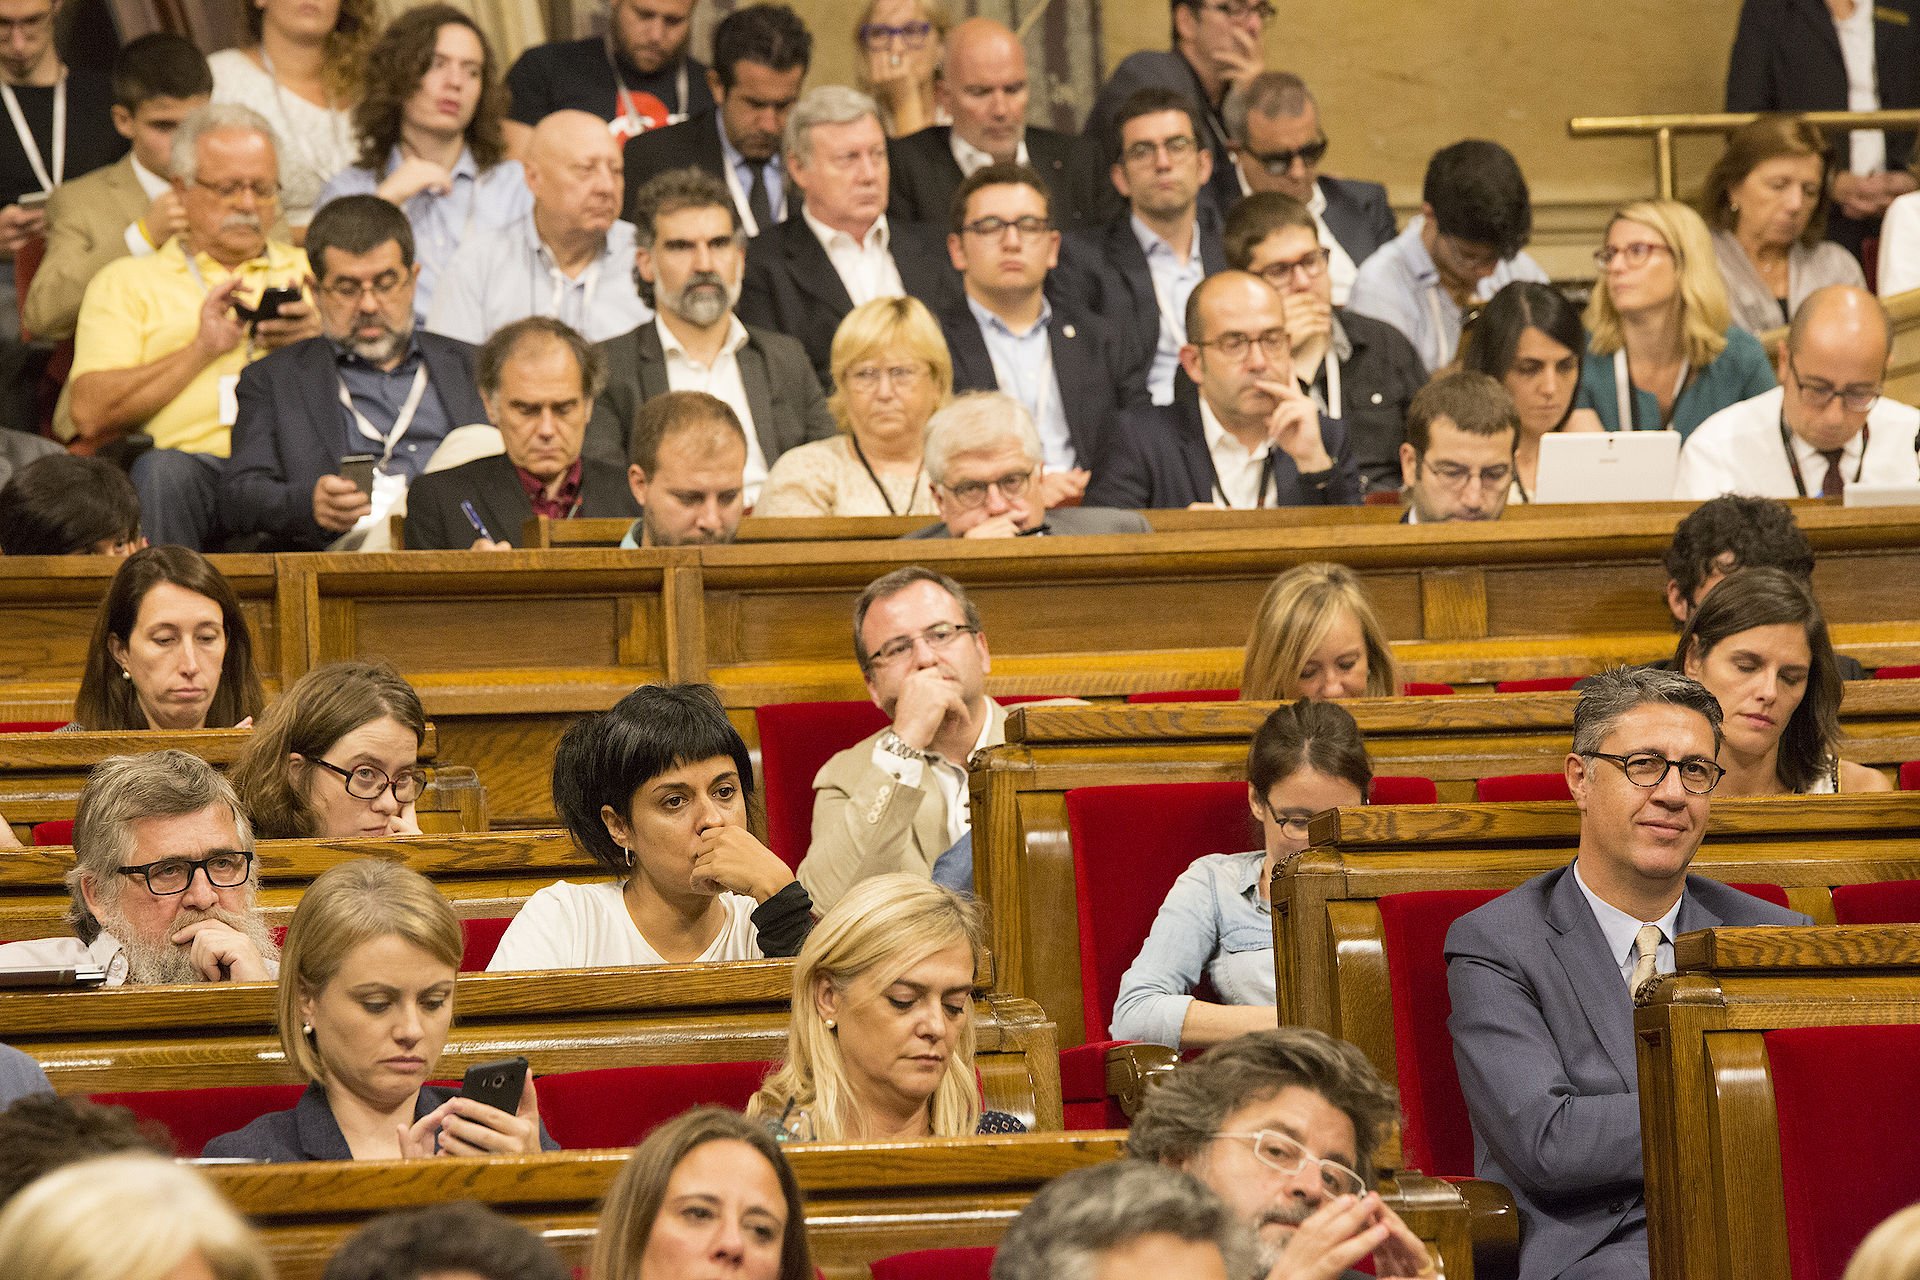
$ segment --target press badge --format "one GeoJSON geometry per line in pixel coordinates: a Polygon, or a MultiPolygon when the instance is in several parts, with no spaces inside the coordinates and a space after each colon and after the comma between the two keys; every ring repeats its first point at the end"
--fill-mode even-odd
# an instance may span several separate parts
{"type": "Polygon", "coordinates": [[[237,391],[239,380],[239,374],[222,375],[218,383],[218,425],[230,427],[237,423],[238,411],[237,391]]]}

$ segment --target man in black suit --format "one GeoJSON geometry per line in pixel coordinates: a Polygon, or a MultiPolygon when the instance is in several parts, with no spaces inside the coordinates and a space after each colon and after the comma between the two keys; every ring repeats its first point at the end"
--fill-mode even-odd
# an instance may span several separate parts
{"type": "Polygon", "coordinates": [[[1330,145],[1320,123],[1317,103],[1300,77],[1284,72],[1265,72],[1239,85],[1228,95],[1223,114],[1233,144],[1239,179],[1246,193],[1277,192],[1303,204],[1314,219],[1322,245],[1328,250],[1333,304],[1344,306],[1359,263],[1398,234],[1385,187],[1377,183],[1319,175],[1317,167],[1330,145]]]}
{"type": "Polygon", "coordinates": [[[489,414],[501,435],[506,452],[420,477],[410,491],[405,531],[407,549],[509,550],[521,546],[524,523],[535,514],[555,519],[640,516],[640,508],[629,489],[624,468],[581,457],[581,447],[595,398],[604,380],[603,362],[596,348],[563,322],[536,315],[509,324],[491,336],[479,354],[479,386],[489,414]]]}
{"type": "Polygon", "coordinates": [[[464,342],[415,329],[413,306],[417,275],[412,228],[404,213],[378,196],[358,195],[334,199],[317,214],[308,230],[308,255],[319,286],[315,292],[324,334],[288,346],[246,368],[239,381],[231,455],[223,465],[219,488],[222,527],[235,536],[253,536],[266,551],[321,551],[357,528],[370,528],[385,517],[451,429],[487,419],[475,383],[475,350],[464,342]],[[377,461],[370,492],[340,474],[344,457],[371,454],[377,461]]]}
{"type": "Polygon", "coordinates": [[[885,213],[890,178],[886,140],[873,99],[845,86],[827,85],[808,90],[789,116],[781,148],[789,179],[804,196],[804,206],[750,244],[738,313],[745,322],[796,337],[803,345],[823,386],[831,385],[830,350],[838,324],[855,306],[880,297],[907,295],[920,299],[937,315],[962,293],[939,231],[909,223],[892,223],[885,213]]]}
{"type": "Polygon", "coordinates": [[[935,92],[954,120],[951,125],[936,125],[888,142],[891,189],[888,210],[891,220],[945,226],[953,194],[964,179],[993,163],[1017,163],[1031,166],[1041,177],[1051,195],[1056,227],[1080,225],[1093,163],[1078,138],[1024,123],[1030,95],[1026,54],[1020,40],[1003,23],[979,16],[961,23],[947,34],[942,75],[935,92]]]}
{"type": "Polygon", "coordinates": [[[659,175],[640,189],[631,212],[637,235],[636,270],[643,296],[656,308],[655,319],[599,345],[608,369],[606,388],[596,399],[585,447],[586,457],[617,465],[629,459],[629,437],[640,405],[670,390],[707,392],[727,404],[748,436],[743,485],[751,507],[772,463],[790,447],[833,436],[836,425],[803,347],[786,335],[743,323],[734,313],[742,282],[747,243],[725,186],[698,170],[684,169],[659,175]]]}
{"type": "Polygon", "coordinates": [[[1402,483],[1398,449],[1404,440],[1407,406],[1426,381],[1426,369],[1409,341],[1393,325],[1333,305],[1328,245],[1308,208],[1287,195],[1271,190],[1244,197],[1229,216],[1224,240],[1230,266],[1262,276],[1283,295],[1296,379],[1324,414],[1341,421],[1350,436],[1364,488],[1397,491],[1402,483]]]}
{"type": "Polygon", "coordinates": [[[963,281],[966,301],[939,316],[953,364],[955,391],[1002,390],[1020,402],[1037,424],[1046,468],[1046,500],[1049,507],[1078,500],[1104,455],[1103,441],[1107,426],[1121,409],[1147,405],[1145,356],[1107,322],[1071,299],[1049,300],[1044,289],[1057,262],[1061,233],[1052,227],[1049,195],[1039,175],[1026,165],[994,163],[963,181],[953,202],[948,248],[963,281]]]}
{"type": "Polygon", "coordinates": [[[642,133],[626,142],[623,153],[626,215],[631,222],[636,193],[644,183],[659,173],[693,166],[724,182],[749,237],[775,225],[787,215],[787,192],[779,152],[781,134],[809,67],[812,37],[791,7],[777,4],[758,4],[731,12],[713,32],[713,61],[705,76],[717,106],[675,125],[642,133]]]}
{"type": "Polygon", "coordinates": [[[1188,340],[1180,352],[1182,372],[1173,405],[1127,411],[1117,420],[1109,453],[1086,490],[1090,505],[1137,509],[1213,506],[1236,508],[1309,505],[1349,505],[1361,502],[1361,484],[1346,429],[1320,414],[1295,380],[1283,298],[1267,281],[1244,271],[1229,271],[1210,277],[1192,292],[1186,319],[1188,340]]]}

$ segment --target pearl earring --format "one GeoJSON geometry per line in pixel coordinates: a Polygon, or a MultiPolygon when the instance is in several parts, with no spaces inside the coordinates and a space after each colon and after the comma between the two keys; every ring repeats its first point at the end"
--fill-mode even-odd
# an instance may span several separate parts
{"type": "Polygon", "coordinates": [[[827,1018],[824,1023],[827,1030],[832,1032],[837,1030],[837,1023],[833,1018],[827,1018]]]}
{"type": "Polygon", "coordinates": [[[121,673],[123,680],[131,681],[130,670],[123,666],[121,673]]]}
{"type": "Polygon", "coordinates": [[[303,1022],[302,1027],[302,1034],[307,1037],[312,1037],[314,1033],[314,1028],[310,1022],[303,1022]]]}

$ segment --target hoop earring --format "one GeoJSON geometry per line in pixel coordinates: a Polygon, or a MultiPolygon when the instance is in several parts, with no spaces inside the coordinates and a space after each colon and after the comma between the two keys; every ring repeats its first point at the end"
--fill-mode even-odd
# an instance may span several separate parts
{"type": "Polygon", "coordinates": [[[636,854],[632,849],[622,846],[622,850],[625,856],[624,859],[625,865],[628,870],[634,869],[636,865],[636,854]]]}

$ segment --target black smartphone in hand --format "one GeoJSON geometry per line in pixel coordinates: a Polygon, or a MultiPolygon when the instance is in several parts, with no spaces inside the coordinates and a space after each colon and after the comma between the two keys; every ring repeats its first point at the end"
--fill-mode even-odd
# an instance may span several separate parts
{"type": "Polygon", "coordinates": [[[511,1115],[516,1113],[529,1069],[528,1059],[522,1055],[473,1066],[465,1072],[459,1096],[472,1099],[511,1115]]]}
{"type": "Polygon", "coordinates": [[[343,457],[339,475],[352,482],[364,494],[371,498],[376,460],[372,454],[356,454],[343,457]]]}
{"type": "Polygon", "coordinates": [[[245,322],[255,325],[262,321],[277,319],[284,307],[299,302],[302,295],[301,289],[297,287],[269,287],[264,289],[257,306],[250,308],[237,300],[233,303],[236,314],[245,322]]]}

